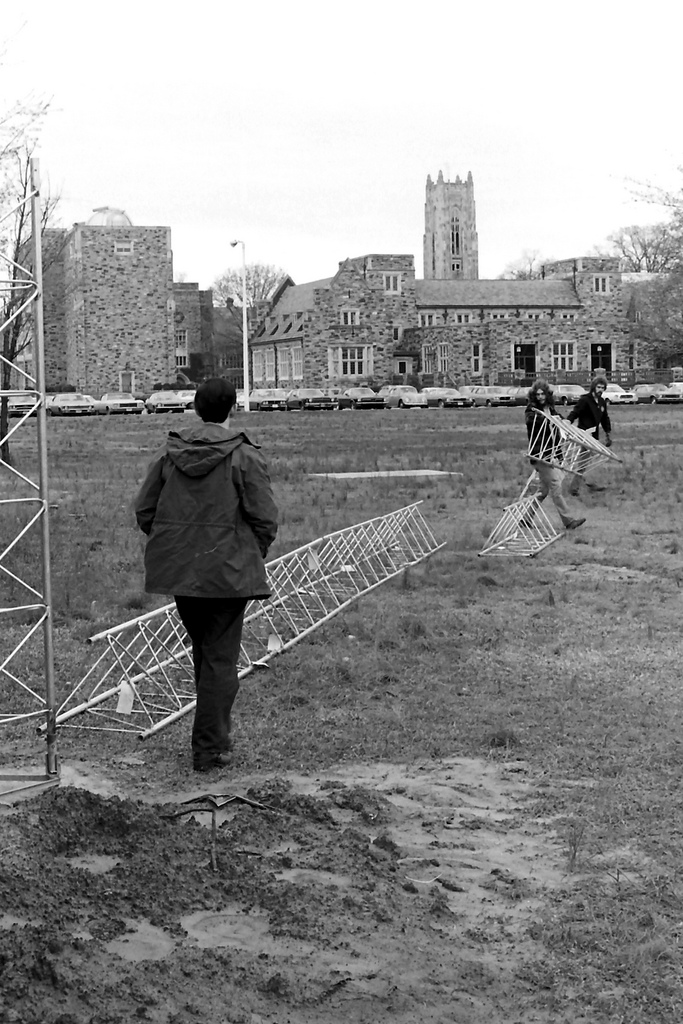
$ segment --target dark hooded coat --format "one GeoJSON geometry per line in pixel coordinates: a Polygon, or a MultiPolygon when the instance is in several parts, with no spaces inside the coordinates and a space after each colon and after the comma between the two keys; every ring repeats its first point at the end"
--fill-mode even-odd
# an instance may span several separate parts
{"type": "Polygon", "coordinates": [[[201,422],[169,432],[166,444],[154,457],[135,501],[137,523],[148,538],[145,553],[145,590],[151,593],[208,598],[266,598],[270,596],[264,561],[277,532],[277,511],[266,464],[259,450],[243,431],[232,431],[218,424],[201,422]]]}

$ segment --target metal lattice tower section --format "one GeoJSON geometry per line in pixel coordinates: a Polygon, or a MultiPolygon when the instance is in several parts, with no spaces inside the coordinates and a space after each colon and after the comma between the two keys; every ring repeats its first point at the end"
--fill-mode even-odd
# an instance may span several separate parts
{"type": "MultiPolygon", "coordinates": [[[[418,503],[322,537],[266,565],[272,597],[268,602],[251,601],[246,609],[238,676],[242,678],[294,645],[366,594],[443,547],[435,539],[421,513],[418,503]]],[[[88,642],[103,649],[58,709],[56,724],[100,730],[134,732],[144,739],[175,722],[196,707],[191,648],[173,603],[92,636],[88,642]]]]}
{"type": "MultiPolygon", "coordinates": [[[[607,462],[620,463],[620,459],[592,435],[592,431],[583,431],[567,420],[553,416],[546,410],[539,410],[532,424],[527,455],[537,461],[574,475],[582,474],[607,462]]],[[[504,508],[503,515],[489,536],[479,555],[512,555],[532,557],[563,536],[551,522],[545,513],[537,496],[530,492],[538,478],[534,471],[528,480],[518,501],[504,508]]]]}
{"type": "MultiPolygon", "coordinates": [[[[46,781],[57,781],[54,671],[50,567],[44,358],[40,192],[38,160],[30,160],[30,188],[26,197],[5,215],[0,223],[10,222],[30,203],[32,267],[19,264],[0,250],[0,289],[9,313],[0,325],[0,338],[4,338],[18,317],[32,307],[33,320],[32,347],[34,377],[23,367],[7,358],[8,347],[0,348],[0,369],[12,386],[0,391],[0,397],[31,396],[33,406],[9,426],[4,440],[12,445],[35,424],[37,460],[29,466],[30,456],[23,458],[20,468],[7,458],[7,449],[0,448],[0,694],[0,726],[44,719],[41,729],[47,736],[46,781]]],[[[16,790],[35,783],[37,776],[12,775],[16,790]]]]}

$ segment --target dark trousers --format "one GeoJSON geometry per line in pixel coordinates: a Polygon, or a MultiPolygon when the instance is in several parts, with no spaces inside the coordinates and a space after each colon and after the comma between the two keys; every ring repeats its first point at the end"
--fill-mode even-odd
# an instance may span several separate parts
{"type": "Polygon", "coordinates": [[[197,698],[192,737],[192,750],[195,763],[206,761],[230,749],[231,711],[239,689],[237,666],[239,657],[244,615],[247,599],[211,598],[175,596],[174,600],[181,620],[191,640],[197,698]]]}

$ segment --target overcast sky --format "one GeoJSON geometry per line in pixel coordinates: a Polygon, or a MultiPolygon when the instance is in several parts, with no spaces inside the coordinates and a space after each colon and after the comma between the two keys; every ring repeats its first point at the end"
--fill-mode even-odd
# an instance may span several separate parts
{"type": "Polygon", "coordinates": [[[607,1],[558,4],[434,0],[429,4],[347,0],[335,3],[257,0],[186,3],[41,0],[3,12],[0,104],[32,94],[51,98],[51,108],[39,144],[41,174],[62,197],[59,215],[64,226],[87,219],[96,206],[123,207],[135,225],[170,225],[176,275],[207,288],[224,269],[241,266],[241,252],[228,244],[236,238],[245,240],[247,261],[276,264],[300,283],[332,275],[343,258],[370,253],[413,253],[421,277],[426,176],[474,176],[481,278],[496,277],[527,249],[549,259],[584,255],[620,225],[661,221],[665,211],[633,198],[637,182],[678,189],[683,183],[680,46],[683,10],[662,0],[637,5],[607,1]]]}

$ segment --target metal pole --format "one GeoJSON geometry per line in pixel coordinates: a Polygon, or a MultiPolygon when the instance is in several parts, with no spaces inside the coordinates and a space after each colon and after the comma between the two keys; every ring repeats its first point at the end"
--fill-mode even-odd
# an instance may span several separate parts
{"type": "Polygon", "coordinates": [[[249,363],[248,330],[247,313],[246,267],[245,243],[242,242],[242,290],[243,306],[242,315],[243,337],[243,361],[244,369],[243,373],[244,383],[244,412],[250,412],[249,399],[250,382],[249,363]]]}
{"type": "Polygon", "coordinates": [[[244,412],[250,412],[249,397],[250,385],[249,374],[248,320],[247,315],[246,261],[245,242],[241,240],[235,240],[230,243],[233,248],[239,244],[242,249],[242,323],[243,345],[243,376],[244,398],[244,412]]]}
{"type": "Polygon", "coordinates": [[[36,389],[40,395],[40,403],[37,412],[37,434],[39,465],[39,492],[42,506],[41,529],[42,551],[43,595],[45,614],[43,626],[46,699],[46,773],[53,776],[59,773],[56,742],[56,706],[52,620],[51,573],[49,526],[49,502],[47,452],[47,429],[45,399],[45,368],[43,308],[42,255],[42,220],[40,204],[40,184],[39,161],[31,157],[30,166],[32,199],[31,210],[33,260],[33,275],[37,290],[34,302],[34,350],[36,389]]]}

